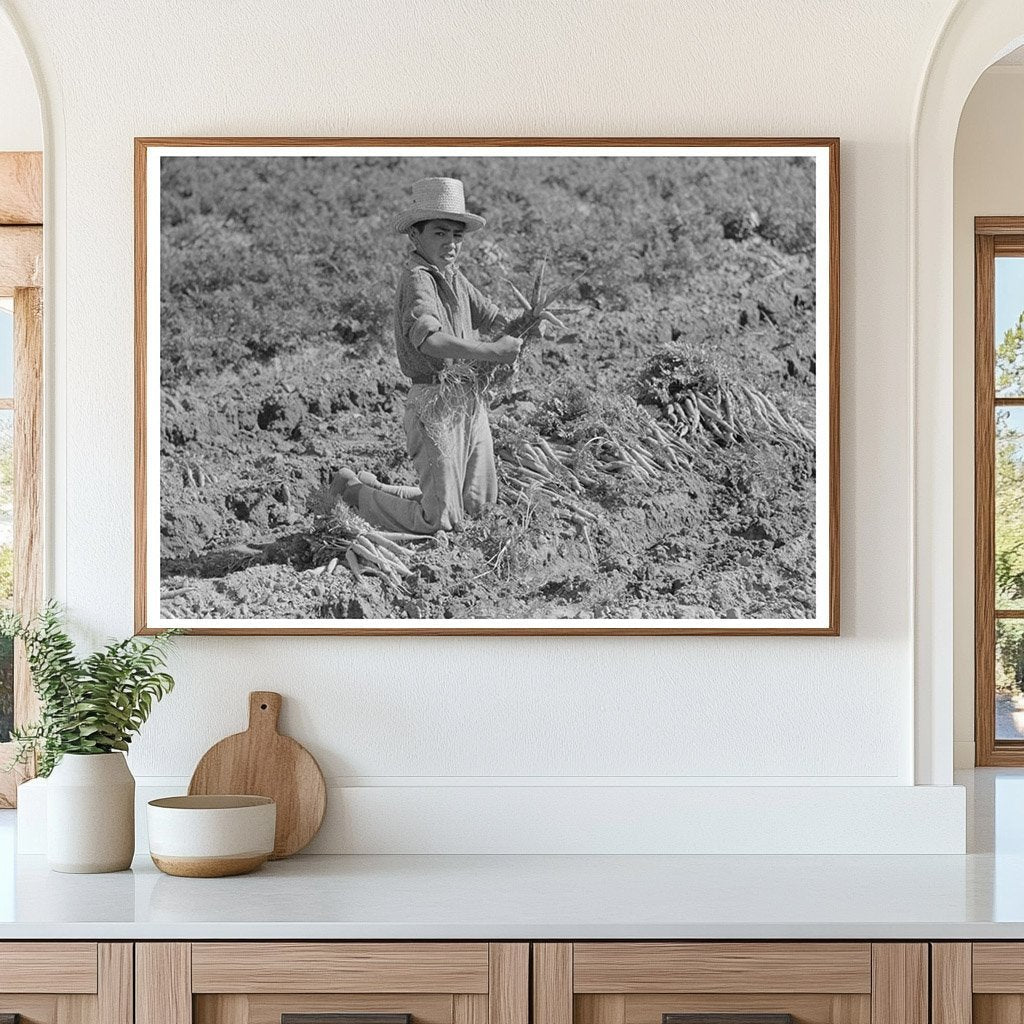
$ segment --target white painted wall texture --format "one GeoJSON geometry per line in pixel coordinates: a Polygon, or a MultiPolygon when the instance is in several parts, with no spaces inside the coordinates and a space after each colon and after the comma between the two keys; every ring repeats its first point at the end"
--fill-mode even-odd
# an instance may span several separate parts
{"type": "Polygon", "coordinates": [[[42,126],[37,91],[24,49],[19,39],[6,19],[0,18],[0,151],[38,151],[42,149],[42,126]]]}
{"type": "Polygon", "coordinates": [[[955,504],[954,679],[956,756],[958,767],[974,765],[974,504],[974,217],[990,215],[1024,215],[1024,187],[1020,173],[1024,163],[1024,64],[993,67],[980,77],[964,108],[957,136],[955,160],[954,425],[954,486],[955,504]]]}
{"type": "MultiPolygon", "coordinates": [[[[297,2],[284,8],[271,0],[160,3],[2,0],[40,67],[51,123],[48,290],[51,588],[89,640],[132,629],[132,137],[139,135],[836,135],[842,138],[842,638],[757,638],[185,638],[171,665],[179,683],[132,749],[131,764],[137,775],[176,784],[215,738],[241,727],[247,690],[277,688],[288,698],[283,727],[309,745],[334,783],[384,791],[403,787],[423,801],[464,786],[585,787],[608,785],[837,787],[909,788],[914,781],[913,494],[910,200],[912,133],[919,89],[949,5],[945,0],[822,5],[812,0],[724,0],[698,8],[666,0],[412,4],[297,2]]],[[[956,816],[955,802],[935,808],[934,818],[956,816]]]]}

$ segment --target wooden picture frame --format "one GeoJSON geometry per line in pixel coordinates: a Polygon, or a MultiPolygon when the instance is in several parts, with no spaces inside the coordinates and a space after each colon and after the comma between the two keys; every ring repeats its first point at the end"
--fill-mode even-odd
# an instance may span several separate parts
{"type": "MultiPolygon", "coordinates": [[[[173,625],[200,634],[497,635],[839,635],[839,139],[832,138],[719,139],[659,138],[139,138],[135,140],[136,528],[136,630],[150,634],[173,625]],[[336,551],[315,539],[283,541],[288,521],[306,530],[313,485],[296,477],[292,461],[323,448],[319,485],[327,492],[334,471],[369,454],[394,477],[392,485],[414,486],[400,452],[400,414],[382,383],[365,420],[386,425],[331,452],[271,395],[257,416],[261,429],[288,433],[289,448],[250,449],[248,426],[218,447],[199,436],[213,424],[253,420],[249,392],[271,364],[284,397],[298,357],[336,383],[340,356],[322,343],[281,341],[288,321],[303,339],[333,329],[341,347],[385,337],[402,259],[389,226],[419,177],[466,177],[467,211],[479,210],[488,190],[520,196],[510,182],[522,173],[524,195],[512,255],[490,240],[475,252],[494,288],[510,279],[538,285],[525,304],[544,295],[536,269],[545,266],[581,319],[596,312],[628,339],[630,309],[644,331],[627,371],[639,381],[623,428],[543,452],[515,432],[534,385],[516,384],[506,450],[497,442],[500,487],[552,528],[503,525],[515,539],[541,537],[517,576],[497,526],[474,548],[464,534],[437,533],[437,546],[459,544],[451,567],[478,581],[502,565],[502,587],[454,585],[439,598],[430,556],[408,556],[421,545],[399,538],[400,552],[379,549],[381,529],[341,523],[336,551]],[[679,518],[664,535],[634,524],[652,522],[662,486],[681,509],[684,475],[731,458],[731,445],[756,445],[771,472],[734,468],[751,494],[766,490],[764,523],[716,506],[696,482],[688,492],[704,511],[688,529],[679,518]],[[371,263],[370,299],[324,315],[313,295],[324,274],[355,279],[371,263]],[[201,395],[226,364],[225,348],[240,345],[232,400],[201,395]],[[589,249],[634,232],[602,265],[580,241],[590,224],[589,249]],[[391,254],[380,265],[365,243],[367,219],[391,254]],[[552,168],[543,185],[544,217],[531,206],[537,168],[552,168]],[[262,485],[224,483],[263,460],[262,485]],[[639,542],[653,542],[616,562],[615,538],[639,542]],[[530,239],[556,237],[553,223],[575,239],[530,249],[530,239]],[[227,504],[237,509],[241,524],[234,533],[218,520],[227,504]],[[739,336],[754,354],[747,368],[727,342],[739,336]],[[779,509],[785,492],[795,526],[787,535],[779,509]],[[282,274],[300,302],[281,305],[282,274]],[[685,318],[680,330],[661,311],[659,302],[685,318]],[[281,242],[309,230],[318,243],[281,242]],[[612,524],[594,494],[619,511],[612,524]],[[336,246],[323,232],[329,223],[344,239],[336,246]],[[644,448],[668,432],[668,450],[644,448]],[[698,555],[685,553],[693,536],[703,545],[698,555]],[[649,194],[650,221],[636,215],[649,194]],[[791,354],[768,360],[773,343],[791,354]],[[699,361],[700,384],[685,377],[699,361]],[[277,332],[268,342],[261,313],[277,332]]],[[[534,361],[590,366],[594,350],[578,348],[587,330],[564,324],[555,339],[536,343],[534,361]]],[[[537,426],[553,407],[567,420],[554,374],[528,427],[538,446],[558,438],[537,426]]],[[[585,371],[565,392],[605,400],[609,377],[592,386],[585,371]]],[[[324,393],[300,399],[326,423],[324,393]]]]}

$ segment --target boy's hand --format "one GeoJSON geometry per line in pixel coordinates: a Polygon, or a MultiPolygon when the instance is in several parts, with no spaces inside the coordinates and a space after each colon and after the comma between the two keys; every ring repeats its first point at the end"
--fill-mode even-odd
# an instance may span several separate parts
{"type": "Polygon", "coordinates": [[[523,344],[522,339],[507,335],[503,335],[488,346],[493,362],[512,364],[517,359],[523,344]]]}

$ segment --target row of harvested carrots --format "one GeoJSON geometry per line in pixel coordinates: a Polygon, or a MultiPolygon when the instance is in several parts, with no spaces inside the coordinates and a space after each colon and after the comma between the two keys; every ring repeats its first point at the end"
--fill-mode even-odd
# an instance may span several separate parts
{"type": "MultiPolygon", "coordinates": [[[[690,466],[699,446],[714,441],[725,444],[750,439],[767,439],[796,448],[814,447],[814,437],[794,416],[783,414],[767,396],[742,384],[738,389],[720,388],[714,398],[692,389],[680,393],[662,407],[671,429],[667,431],[655,417],[645,414],[639,435],[628,442],[601,435],[576,446],[540,437],[534,441],[518,438],[499,451],[503,486],[510,495],[529,501],[541,493],[550,499],[557,515],[579,526],[589,539],[588,529],[599,517],[580,503],[587,490],[599,484],[598,473],[653,483],[664,474],[690,466]],[[582,452],[589,452],[590,458],[581,459],[582,452]]],[[[410,545],[435,542],[431,536],[356,529],[338,537],[340,554],[311,571],[311,575],[331,574],[344,566],[357,577],[376,577],[405,593],[404,579],[413,573],[410,561],[417,553],[410,545]]]]}
{"type": "Polygon", "coordinates": [[[602,435],[591,439],[576,447],[563,442],[541,438],[534,442],[519,438],[500,452],[504,482],[514,494],[527,497],[538,491],[543,492],[568,513],[566,517],[577,522],[595,522],[598,518],[567,493],[579,497],[598,484],[598,473],[652,482],[663,474],[689,465],[692,449],[668,432],[653,418],[646,416],[638,436],[628,442],[602,435]],[[580,458],[587,451],[591,458],[580,458]]]}
{"type": "Polygon", "coordinates": [[[310,570],[310,576],[329,575],[346,566],[357,578],[365,576],[378,578],[404,592],[404,579],[413,573],[409,561],[416,553],[408,544],[434,544],[434,537],[423,535],[367,530],[337,537],[341,554],[332,558],[325,564],[310,570]]]}
{"type": "Polygon", "coordinates": [[[815,438],[794,415],[782,413],[769,397],[746,384],[734,388],[721,386],[713,397],[694,389],[681,390],[661,406],[676,435],[691,444],[716,441],[725,444],[746,440],[764,440],[795,448],[814,448],[815,438]]]}

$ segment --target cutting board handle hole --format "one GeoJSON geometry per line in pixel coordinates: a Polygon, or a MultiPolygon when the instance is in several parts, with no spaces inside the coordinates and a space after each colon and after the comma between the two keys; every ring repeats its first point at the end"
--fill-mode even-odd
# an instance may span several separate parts
{"type": "Polygon", "coordinates": [[[268,706],[266,703],[260,704],[261,710],[267,710],[268,706]]]}

